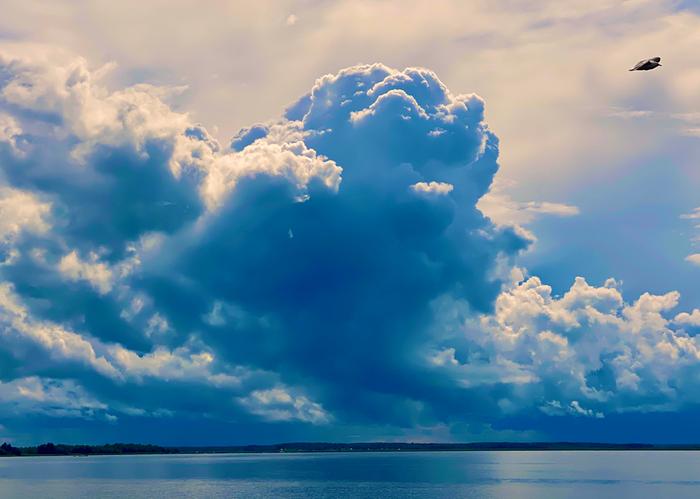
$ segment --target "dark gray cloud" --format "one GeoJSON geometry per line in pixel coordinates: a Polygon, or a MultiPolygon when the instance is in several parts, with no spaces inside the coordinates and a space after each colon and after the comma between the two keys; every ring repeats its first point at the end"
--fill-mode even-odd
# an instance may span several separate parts
{"type": "Polygon", "coordinates": [[[240,181],[226,197],[217,211],[206,216],[198,231],[173,239],[177,255],[160,273],[147,276],[157,308],[166,311],[178,331],[199,327],[204,340],[233,363],[254,363],[312,388],[331,409],[347,416],[411,425],[410,417],[425,417],[417,407],[427,397],[440,404],[439,382],[426,377],[420,352],[428,340],[427,330],[434,320],[431,302],[445,294],[464,301],[475,311],[489,312],[502,283],[494,274],[499,257],[509,258],[527,246],[528,240],[510,228],[496,228],[474,207],[477,200],[487,190],[497,168],[497,141],[483,123],[483,103],[477,96],[452,96],[432,73],[424,70],[396,71],[377,65],[351,68],[318,81],[311,95],[292,107],[306,106],[299,128],[307,145],[334,161],[344,170],[337,192],[318,181],[310,181],[301,200],[297,185],[277,176],[261,175],[240,181]],[[411,188],[431,181],[450,185],[451,189],[436,190],[411,188]],[[192,322],[208,313],[216,316],[215,325],[192,322]],[[196,284],[189,289],[177,288],[176,280],[196,284]],[[183,302],[189,302],[196,311],[182,309],[183,302]]]}

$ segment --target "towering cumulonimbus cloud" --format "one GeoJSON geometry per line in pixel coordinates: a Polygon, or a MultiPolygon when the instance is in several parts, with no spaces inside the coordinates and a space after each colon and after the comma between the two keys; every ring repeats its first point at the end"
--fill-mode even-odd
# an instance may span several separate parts
{"type": "Polygon", "coordinates": [[[214,162],[209,173],[217,182],[208,191],[227,185],[226,177],[239,177],[240,165],[255,159],[259,172],[239,179],[217,197],[217,203],[194,231],[175,238],[174,258],[160,271],[151,268],[148,278],[158,309],[166,311],[178,331],[201,327],[201,336],[234,363],[251,362],[295,378],[319,393],[333,411],[347,412],[349,417],[386,412],[387,402],[399,409],[406,398],[421,398],[432,382],[421,381],[415,363],[432,319],[431,301],[447,293],[478,311],[489,311],[501,287],[496,265],[526,247],[530,241],[513,228],[494,227],[475,207],[476,200],[486,191],[497,168],[497,143],[483,122],[483,103],[477,96],[452,96],[431,71],[410,69],[400,73],[380,65],[354,67],[320,79],[311,92],[287,112],[300,118],[244,131],[236,141],[237,154],[214,162]],[[290,140],[300,140],[296,156],[280,168],[280,153],[290,151],[290,140]],[[168,291],[175,288],[174,279],[199,284],[190,290],[168,291]],[[181,315],[183,299],[198,310],[181,315]],[[192,320],[214,316],[206,326],[192,320]],[[421,185],[441,187],[417,189],[421,185]]]}
{"type": "Polygon", "coordinates": [[[165,104],[173,91],[144,84],[110,92],[101,82],[105,70],[90,71],[84,59],[31,53],[27,56],[0,52],[0,413],[10,418],[25,410],[44,417],[84,418],[109,424],[121,420],[135,428],[145,419],[166,418],[176,426],[195,417],[253,427],[261,423],[298,428],[344,427],[427,428],[447,425],[495,423],[502,414],[527,413],[541,417],[604,417],[609,411],[644,410],[681,404],[685,399],[668,379],[680,369],[695,369],[694,313],[665,317],[678,298],[646,296],[627,306],[613,282],[597,289],[580,280],[561,300],[536,278],[523,279],[513,261],[534,239],[519,226],[495,224],[477,208],[498,170],[498,140],[484,122],[484,102],[476,95],[454,95],[430,70],[415,68],[398,71],[378,64],[352,67],[323,77],[278,120],[242,129],[226,148],[202,127],[165,104]],[[650,349],[685,361],[677,364],[648,354],[650,349]],[[65,411],[48,410],[64,401],[65,411]]]}

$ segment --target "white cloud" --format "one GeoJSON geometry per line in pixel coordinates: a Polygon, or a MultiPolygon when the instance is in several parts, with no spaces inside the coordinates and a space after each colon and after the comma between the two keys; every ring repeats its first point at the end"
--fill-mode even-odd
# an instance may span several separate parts
{"type": "Polygon", "coordinates": [[[133,320],[143,309],[146,303],[146,298],[141,295],[137,295],[132,297],[127,306],[121,311],[120,316],[123,319],[129,321],[133,320]]]}
{"type": "Polygon", "coordinates": [[[523,209],[532,213],[545,214],[549,214],[559,216],[571,216],[579,214],[579,210],[577,207],[560,203],[530,201],[530,202],[523,203],[523,209]]]}
{"type": "Polygon", "coordinates": [[[201,187],[202,196],[210,209],[215,209],[223,203],[226,195],[234,189],[239,180],[263,174],[286,177],[299,189],[301,198],[309,182],[315,178],[320,179],[330,190],[337,190],[340,186],[342,169],[333,161],[319,155],[300,141],[280,143],[274,143],[275,136],[271,135],[267,140],[258,140],[248,146],[239,153],[212,156],[207,175],[201,187]]]}
{"type": "Polygon", "coordinates": [[[575,414],[587,417],[594,417],[600,419],[604,417],[603,413],[594,411],[589,409],[585,409],[580,405],[578,401],[575,400],[570,403],[570,407],[574,414],[575,414]]]}
{"type": "Polygon", "coordinates": [[[609,116],[618,118],[627,119],[634,119],[650,117],[657,115],[655,112],[649,110],[617,108],[614,108],[609,111],[609,116]]]}
{"type": "Polygon", "coordinates": [[[167,381],[178,380],[208,384],[238,386],[242,377],[246,374],[244,370],[239,370],[238,375],[223,373],[215,373],[213,369],[215,358],[213,354],[207,351],[193,352],[189,348],[181,347],[171,351],[164,347],[158,347],[155,351],[145,354],[140,354],[116,345],[107,348],[114,363],[118,366],[129,376],[138,379],[149,377],[167,381]]]}
{"type": "MultiPolygon", "coordinates": [[[[693,228],[696,233],[700,226],[700,207],[694,209],[689,213],[683,214],[679,217],[684,220],[690,220],[693,225],[693,228]]],[[[685,261],[695,265],[700,265],[700,253],[694,253],[686,256],[685,261]]],[[[692,243],[696,243],[700,242],[700,235],[694,235],[691,239],[692,243]]]]}
{"type": "Polygon", "coordinates": [[[700,220],[700,207],[694,209],[691,213],[681,215],[680,217],[681,219],[700,220]]]}
{"type": "Polygon", "coordinates": [[[31,376],[17,379],[7,382],[0,382],[0,411],[5,417],[9,415],[22,417],[28,414],[39,413],[53,417],[71,417],[92,418],[98,413],[103,413],[108,407],[86,392],[83,387],[71,380],[50,379],[31,376]]]}
{"type": "Polygon", "coordinates": [[[451,364],[454,365],[458,365],[458,362],[455,357],[456,350],[453,348],[447,348],[443,350],[435,353],[430,359],[431,363],[438,366],[443,366],[451,364]]]}
{"type": "Polygon", "coordinates": [[[169,167],[174,177],[179,178],[188,170],[195,180],[202,178],[201,195],[210,209],[216,208],[240,179],[265,174],[285,177],[293,181],[303,196],[303,190],[313,178],[320,178],[329,189],[338,190],[342,169],[331,160],[317,154],[302,142],[303,134],[291,124],[273,125],[266,139],[255,142],[239,153],[224,150],[205,128],[192,122],[187,114],[174,112],[165,101],[181,89],[139,84],[111,93],[100,80],[102,71],[91,71],[83,58],[64,55],[62,64],[50,57],[51,49],[43,47],[37,48],[28,57],[22,47],[0,47],[0,64],[12,69],[12,76],[2,88],[0,100],[21,111],[54,115],[59,118],[63,133],[75,138],[77,143],[72,149],[72,160],[83,162],[99,147],[129,147],[144,157],[148,156],[146,144],[157,140],[172,145],[169,167]]]}
{"type": "Polygon", "coordinates": [[[685,260],[690,263],[695,265],[699,265],[700,267],[700,253],[694,253],[696,254],[691,254],[686,257],[685,260]]]}
{"type": "Polygon", "coordinates": [[[90,261],[81,260],[76,251],[72,251],[61,258],[57,269],[67,278],[73,281],[85,280],[101,294],[109,293],[112,289],[114,278],[113,272],[107,264],[98,261],[98,255],[94,253],[90,255],[90,261]]]}
{"type": "Polygon", "coordinates": [[[469,353],[464,363],[454,364],[455,355],[459,358],[460,346],[449,347],[433,358],[432,365],[448,370],[458,383],[472,387],[500,382],[520,386],[511,398],[512,404],[524,410],[538,403],[543,412],[599,417],[606,412],[642,411],[674,408],[699,401],[700,386],[696,380],[700,370],[700,338],[688,335],[681,327],[700,325],[700,311],[677,314],[673,319],[667,315],[678,304],[679,294],[675,292],[659,295],[643,294],[635,303],[625,303],[615,281],[610,279],[601,287],[591,286],[580,276],[562,297],[553,297],[551,288],[534,276],[506,290],[498,297],[494,314],[467,321],[463,330],[469,353]]]}
{"type": "Polygon", "coordinates": [[[168,332],[170,328],[168,321],[157,312],[149,318],[147,325],[146,332],[147,336],[152,336],[156,334],[163,334],[168,332]]]}
{"type": "Polygon", "coordinates": [[[21,155],[21,151],[17,142],[22,131],[17,122],[11,115],[1,112],[0,113],[0,143],[4,142],[10,146],[10,150],[15,154],[21,155]]]}
{"type": "Polygon", "coordinates": [[[51,205],[40,201],[37,197],[28,192],[0,186],[0,244],[9,243],[13,240],[24,230],[36,233],[45,233],[50,227],[48,220],[51,205]]]}
{"type": "Polygon", "coordinates": [[[437,182],[433,181],[429,182],[419,182],[410,186],[414,192],[419,193],[441,195],[446,195],[450,193],[454,188],[452,184],[444,182],[437,182]]]}
{"type": "Polygon", "coordinates": [[[583,408],[578,401],[574,400],[570,402],[567,406],[562,405],[558,400],[551,400],[539,408],[544,413],[551,416],[559,416],[568,415],[588,417],[599,419],[604,419],[604,413],[583,408]]]}
{"type": "Polygon", "coordinates": [[[270,421],[300,421],[315,424],[328,424],[332,417],[325,411],[321,405],[310,400],[304,395],[293,395],[288,388],[277,387],[272,389],[252,391],[248,396],[239,399],[240,403],[250,412],[270,421]]]}
{"type": "Polygon", "coordinates": [[[217,327],[225,325],[227,322],[223,312],[224,312],[225,304],[220,301],[215,301],[212,306],[211,311],[202,317],[203,321],[211,326],[217,327]]]}
{"type": "MultiPolygon", "coordinates": [[[[246,369],[237,369],[235,373],[214,371],[215,356],[205,349],[196,352],[187,347],[181,347],[171,351],[161,345],[149,353],[140,354],[117,344],[107,344],[72,331],[52,322],[35,320],[8,283],[0,283],[0,335],[5,338],[3,349],[19,354],[23,351],[22,342],[29,342],[42,348],[51,360],[60,364],[75,362],[118,382],[131,381],[140,382],[148,378],[167,381],[180,380],[219,386],[238,386],[241,378],[247,375],[246,369]]],[[[163,326],[159,324],[151,324],[156,328],[163,326]]]]}
{"type": "Polygon", "coordinates": [[[682,326],[693,326],[700,327],[700,309],[694,309],[691,313],[683,312],[678,314],[674,319],[674,323],[678,324],[682,326]]]}
{"type": "Polygon", "coordinates": [[[97,354],[92,344],[80,335],[67,330],[56,324],[32,320],[28,311],[15,294],[12,286],[7,283],[0,283],[0,333],[5,339],[5,349],[12,349],[17,342],[29,341],[43,348],[54,361],[75,361],[90,367],[101,374],[113,378],[118,378],[122,376],[105,357],[97,354]]]}
{"type": "MultiPolygon", "coordinates": [[[[117,146],[127,144],[140,151],[148,137],[175,138],[186,127],[187,121],[186,115],[173,112],[162,100],[172,92],[168,89],[142,84],[111,93],[100,84],[101,71],[90,71],[87,62],[82,58],[63,56],[63,64],[52,58],[53,48],[35,48],[31,56],[27,56],[24,49],[11,46],[0,51],[0,64],[12,68],[12,77],[3,86],[0,98],[9,105],[24,111],[52,114],[61,118],[61,128],[81,141],[73,151],[75,159],[84,159],[97,144],[117,146]]],[[[186,147],[183,140],[177,146],[186,147]]],[[[173,169],[178,169],[174,162],[173,169]]]]}
{"type": "Polygon", "coordinates": [[[480,199],[477,207],[496,224],[503,225],[525,225],[544,215],[564,217],[579,215],[579,208],[569,204],[544,201],[515,201],[507,191],[515,186],[514,182],[505,181],[501,177],[497,177],[489,192],[480,199]]]}

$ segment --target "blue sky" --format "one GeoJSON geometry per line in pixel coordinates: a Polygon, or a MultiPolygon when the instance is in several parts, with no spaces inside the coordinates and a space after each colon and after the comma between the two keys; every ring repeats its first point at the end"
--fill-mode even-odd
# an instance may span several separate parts
{"type": "Polygon", "coordinates": [[[8,2],[0,27],[0,438],[18,443],[132,441],[189,445],[314,440],[405,440],[419,441],[552,440],[687,442],[700,440],[695,423],[700,397],[700,260],[698,215],[700,100],[699,14],[688,3],[670,1],[444,2],[298,2],[223,3],[207,11],[193,2],[139,4],[8,2]],[[626,72],[638,59],[661,55],[665,66],[648,74],[626,72]]]}

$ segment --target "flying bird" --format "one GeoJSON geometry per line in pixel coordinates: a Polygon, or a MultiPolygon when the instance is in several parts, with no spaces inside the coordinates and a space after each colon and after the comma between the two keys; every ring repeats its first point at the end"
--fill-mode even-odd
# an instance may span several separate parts
{"type": "Polygon", "coordinates": [[[632,68],[628,71],[646,71],[654,69],[662,65],[660,64],[661,58],[659,57],[653,57],[655,58],[646,59],[639,62],[632,68]]]}

